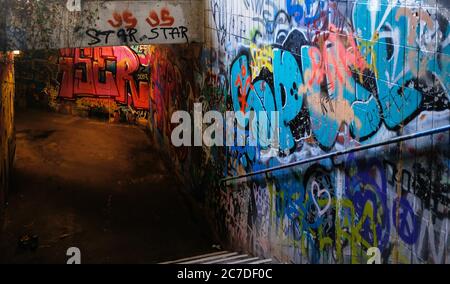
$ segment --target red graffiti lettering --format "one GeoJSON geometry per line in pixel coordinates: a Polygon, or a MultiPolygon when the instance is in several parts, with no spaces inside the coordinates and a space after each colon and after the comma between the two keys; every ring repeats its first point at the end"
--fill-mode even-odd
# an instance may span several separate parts
{"type": "Polygon", "coordinates": [[[157,26],[166,27],[170,27],[174,25],[175,20],[171,15],[170,11],[166,8],[161,9],[159,16],[158,13],[154,10],[152,10],[149,15],[149,16],[146,20],[148,24],[152,27],[159,27],[157,26]]]}
{"type": "MultiPolygon", "coordinates": [[[[245,84],[243,84],[241,77],[240,75],[236,80],[235,85],[235,86],[239,88],[240,92],[239,100],[242,112],[245,112],[248,105],[247,100],[248,89],[254,90],[254,87],[251,82],[251,76],[248,76],[245,82],[245,84]]],[[[246,78],[247,70],[245,66],[242,66],[241,70],[242,78],[246,78]]]]}
{"type": "Polygon", "coordinates": [[[115,12],[112,14],[114,20],[108,20],[108,22],[111,26],[115,28],[119,28],[122,27],[124,22],[126,22],[125,23],[124,27],[128,29],[135,28],[137,24],[137,20],[133,15],[132,13],[126,10],[121,13],[115,12]]]}
{"type": "Polygon", "coordinates": [[[96,48],[88,48],[66,49],[60,51],[61,56],[59,60],[61,75],[61,85],[59,97],[69,99],[86,96],[113,98],[118,103],[131,105],[138,109],[148,110],[149,106],[150,84],[147,75],[139,73],[140,67],[148,67],[149,58],[141,61],[140,58],[134,51],[127,47],[100,47],[96,48]]]}

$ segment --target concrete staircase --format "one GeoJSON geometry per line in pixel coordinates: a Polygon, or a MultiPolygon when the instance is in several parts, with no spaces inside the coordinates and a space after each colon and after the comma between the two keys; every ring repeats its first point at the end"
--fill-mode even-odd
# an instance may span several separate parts
{"type": "Polygon", "coordinates": [[[220,251],[221,252],[216,252],[197,256],[166,262],[159,264],[177,264],[181,265],[200,264],[206,264],[204,265],[213,264],[239,265],[252,265],[271,264],[273,263],[272,259],[263,259],[245,254],[240,254],[236,252],[220,251]]]}

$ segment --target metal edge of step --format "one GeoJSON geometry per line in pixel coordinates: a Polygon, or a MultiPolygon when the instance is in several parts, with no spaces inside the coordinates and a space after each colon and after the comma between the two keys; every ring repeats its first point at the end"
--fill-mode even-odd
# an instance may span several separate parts
{"type": "Polygon", "coordinates": [[[233,253],[229,253],[216,256],[214,256],[198,259],[190,261],[179,263],[183,265],[190,264],[201,264],[205,262],[214,260],[223,259],[229,257],[238,255],[239,254],[235,252],[233,253]]]}
{"type": "Polygon", "coordinates": [[[194,264],[211,265],[215,264],[234,265],[240,264],[241,265],[260,265],[269,264],[273,263],[273,259],[263,259],[246,254],[240,254],[236,252],[222,251],[218,252],[210,253],[192,257],[179,259],[174,261],[170,261],[159,263],[160,264],[172,264],[187,265],[194,264]]]}
{"type": "Polygon", "coordinates": [[[174,261],[169,261],[160,263],[158,263],[162,265],[171,264],[175,264],[187,261],[191,261],[209,257],[217,256],[230,253],[229,251],[222,251],[218,252],[210,253],[192,257],[179,259],[174,261]]]}
{"type": "Polygon", "coordinates": [[[261,260],[260,259],[259,257],[252,257],[254,258],[250,258],[242,260],[229,263],[226,264],[230,265],[241,264],[245,264],[249,262],[261,260]]]}
{"type": "Polygon", "coordinates": [[[265,260],[261,260],[249,263],[249,265],[256,265],[269,264],[273,262],[273,260],[271,259],[263,259],[265,260]]]}
{"type": "Polygon", "coordinates": [[[228,258],[216,260],[205,263],[206,264],[227,264],[228,261],[232,261],[232,260],[236,261],[237,259],[246,258],[250,256],[246,254],[242,254],[244,255],[239,255],[230,257],[228,258]]]}

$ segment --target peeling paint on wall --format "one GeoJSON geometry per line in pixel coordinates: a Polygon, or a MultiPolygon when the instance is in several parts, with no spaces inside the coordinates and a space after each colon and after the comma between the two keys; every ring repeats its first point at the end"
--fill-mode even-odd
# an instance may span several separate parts
{"type": "Polygon", "coordinates": [[[7,50],[22,50],[53,49],[73,47],[124,46],[150,44],[182,44],[192,42],[203,42],[203,27],[202,0],[180,1],[147,1],[143,0],[129,1],[109,1],[105,0],[93,1],[73,1],[57,0],[37,1],[15,0],[0,0],[0,4],[3,8],[1,12],[2,23],[0,23],[0,48],[7,50]]]}

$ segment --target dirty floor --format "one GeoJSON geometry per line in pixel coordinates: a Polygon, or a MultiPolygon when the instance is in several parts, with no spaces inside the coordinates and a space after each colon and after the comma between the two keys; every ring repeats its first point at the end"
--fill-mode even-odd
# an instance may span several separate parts
{"type": "Polygon", "coordinates": [[[75,247],[81,249],[81,263],[154,263],[209,252],[213,244],[204,219],[197,209],[183,194],[183,189],[156,153],[145,133],[137,127],[113,124],[65,115],[36,111],[16,114],[17,145],[13,186],[0,235],[0,263],[65,263],[68,258],[66,254],[68,248],[75,247]],[[26,235],[39,237],[36,249],[19,246],[19,239],[26,235]]]}

